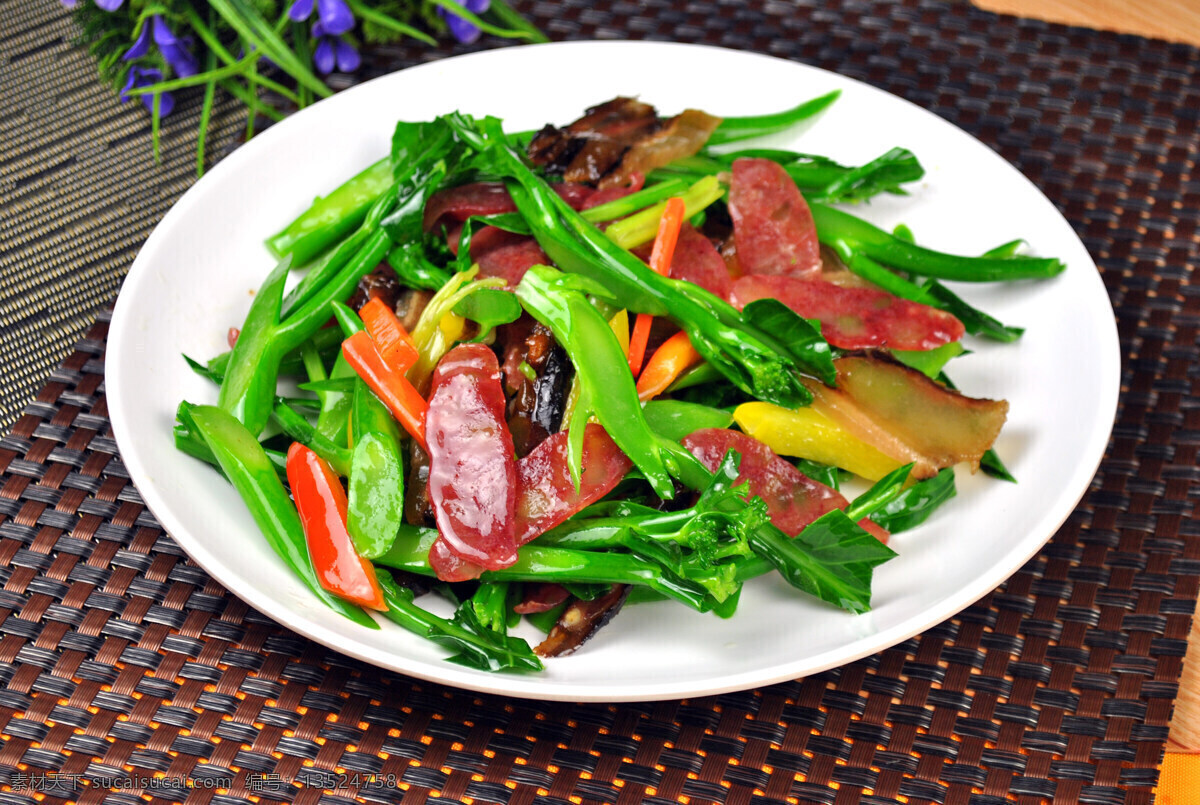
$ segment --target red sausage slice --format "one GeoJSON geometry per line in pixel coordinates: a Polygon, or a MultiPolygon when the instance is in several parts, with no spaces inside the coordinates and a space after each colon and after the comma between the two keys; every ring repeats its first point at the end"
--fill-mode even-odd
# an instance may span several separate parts
{"type": "Polygon", "coordinates": [[[486,569],[501,569],[516,561],[514,526],[517,480],[513,443],[504,418],[505,402],[498,362],[492,350],[481,344],[463,344],[449,351],[433,372],[426,426],[430,460],[429,489],[439,532],[437,557],[449,554],[486,569]]]}
{"type": "Polygon", "coordinates": [[[819,244],[811,211],[795,183],[778,163],[767,159],[741,158],[733,162],[728,205],[733,224],[737,256],[742,271],[747,274],[784,274],[796,276],[816,275],[821,269],[819,244]]]}
{"type": "MultiPolygon", "coordinates": [[[[587,424],[584,438],[580,489],[577,493],[569,475],[567,457],[567,434],[562,432],[551,435],[517,463],[517,493],[514,531],[517,545],[523,545],[600,499],[611,490],[631,468],[632,464],[603,428],[596,424],[587,424]]],[[[440,537],[431,550],[430,561],[439,578],[445,581],[459,581],[477,578],[484,568],[452,553],[440,537]]]]}
{"type": "Polygon", "coordinates": [[[709,239],[685,221],[681,229],[672,259],[670,277],[691,282],[713,293],[723,299],[729,298],[733,285],[726,263],[709,239]]]}
{"type": "Polygon", "coordinates": [[[523,545],[598,500],[610,491],[633,466],[630,461],[600,425],[587,424],[584,437],[580,489],[576,492],[569,473],[567,458],[567,432],[552,434],[518,463],[518,482],[519,494],[516,507],[516,525],[517,543],[523,545]]]}
{"type": "MultiPolygon", "coordinates": [[[[445,216],[454,221],[462,222],[473,216],[492,215],[516,211],[516,207],[503,183],[495,182],[480,182],[437,191],[426,203],[423,218],[423,226],[428,232],[445,216]]],[[[573,208],[580,209],[597,191],[582,184],[560,183],[553,185],[553,189],[573,208]]]]}
{"type": "MultiPolygon", "coordinates": [[[[764,500],[773,524],[790,536],[794,536],[816,519],[829,511],[846,507],[849,503],[839,492],[806,476],[760,441],[741,432],[712,428],[695,431],[680,443],[711,471],[716,471],[727,452],[732,449],[741,455],[740,471],[737,483],[747,482],[751,494],[764,500]]],[[[865,518],[859,524],[883,542],[887,543],[888,533],[865,518]]]]}
{"type": "Polygon", "coordinates": [[[740,309],[756,299],[776,298],[803,317],[821,321],[824,338],[835,347],[850,350],[878,347],[887,347],[903,350],[929,350],[962,338],[964,331],[962,323],[950,313],[897,297],[880,289],[839,285],[820,279],[801,279],[789,276],[742,276],[734,283],[730,301],[740,309]]]}

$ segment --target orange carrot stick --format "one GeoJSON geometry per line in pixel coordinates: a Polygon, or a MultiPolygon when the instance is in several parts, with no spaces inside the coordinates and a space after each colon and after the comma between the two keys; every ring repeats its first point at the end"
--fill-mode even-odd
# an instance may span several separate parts
{"type": "MultiPolygon", "coordinates": [[[[667,200],[654,243],[649,265],[657,273],[664,276],[669,275],[673,255],[685,213],[685,204],[682,198],[674,197],[667,200]]],[[[628,358],[629,364],[634,377],[638,377],[642,367],[653,317],[648,314],[638,314],[631,337],[628,358]]]]}
{"type": "Polygon", "coordinates": [[[692,346],[686,332],[680,331],[663,343],[653,354],[637,381],[637,391],[640,400],[644,402],[657,396],[663,392],[684,372],[701,361],[702,357],[692,346]]]}
{"type": "Polygon", "coordinates": [[[395,371],[403,373],[416,363],[419,353],[414,341],[391,309],[377,297],[373,297],[358,311],[369,334],[387,365],[395,371]]]}

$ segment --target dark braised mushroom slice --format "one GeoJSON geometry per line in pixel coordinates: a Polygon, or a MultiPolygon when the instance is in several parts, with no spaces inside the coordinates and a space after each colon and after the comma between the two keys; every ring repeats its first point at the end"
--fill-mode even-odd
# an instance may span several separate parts
{"type": "Polygon", "coordinates": [[[505,380],[510,394],[507,417],[518,457],[524,457],[546,438],[560,429],[574,370],[564,350],[558,345],[549,329],[538,323],[522,326],[520,321],[508,326],[504,334],[507,339],[504,355],[505,380]]]}
{"type": "Polygon", "coordinates": [[[420,289],[408,289],[402,293],[394,305],[395,312],[405,330],[411,333],[416,326],[422,313],[433,296],[431,291],[420,289]]]}
{"type": "Polygon", "coordinates": [[[430,471],[430,460],[428,455],[415,440],[410,440],[409,446],[410,452],[409,472],[405,491],[404,520],[410,524],[425,527],[436,527],[436,517],[428,490],[428,483],[430,471]]]}
{"type": "Polygon", "coordinates": [[[619,611],[630,591],[630,585],[617,584],[610,591],[589,601],[574,600],[563,612],[546,639],[533,650],[542,657],[562,656],[573,652],[589,639],[619,611]]]}
{"type": "Polygon", "coordinates": [[[390,308],[395,308],[397,301],[404,289],[399,282],[394,269],[385,262],[379,264],[373,271],[362,277],[346,304],[356,312],[372,298],[379,298],[390,308]]]}

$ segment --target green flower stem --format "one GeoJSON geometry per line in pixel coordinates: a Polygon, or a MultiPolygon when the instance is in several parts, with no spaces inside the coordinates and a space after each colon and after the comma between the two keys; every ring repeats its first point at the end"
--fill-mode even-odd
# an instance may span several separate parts
{"type": "MultiPolygon", "coordinates": [[[[250,106],[250,96],[253,94],[251,90],[238,84],[232,79],[227,79],[218,83],[223,89],[231,94],[245,105],[250,106]]],[[[280,122],[284,119],[285,115],[277,110],[269,106],[263,106],[258,110],[262,114],[276,122],[280,122]]]]}
{"type": "Polygon", "coordinates": [[[348,4],[356,16],[397,32],[416,39],[431,46],[436,46],[437,42],[427,34],[417,29],[365,5],[357,0],[348,0],[348,4]]]}
{"type": "Polygon", "coordinates": [[[536,36],[528,30],[513,30],[502,28],[488,23],[458,3],[453,0],[430,0],[431,4],[441,7],[447,11],[477,26],[481,31],[501,38],[520,39],[539,41],[536,36]]]}
{"type": "Polygon", "coordinates": [[[488,12],[503,24],[514,30],[524,31],[530,34],[529,41],[537,43],[546,43],[551,41],[548,37],[517,12],[504,0],[492,0],[488,12]]]}
{"type": "Polygon", "coordinates": [[[311,71],[288,46],[247,0],[210,0],[211,7],[240,35],[257,47],[259,54],[267,57],[299,83],[307,86],[316,94],[322,97],[330,97],[333,91],[311,71]]]}

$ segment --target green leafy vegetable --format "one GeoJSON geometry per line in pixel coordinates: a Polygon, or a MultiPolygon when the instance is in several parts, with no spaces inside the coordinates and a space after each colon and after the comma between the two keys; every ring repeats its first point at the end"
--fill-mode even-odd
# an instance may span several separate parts
{"type": "Polygon", "coordinates": [[[497,632],[480,623],[470,603],[466,602],[457,610],[453,619],[449,620],[429,612],[416,604],[411,590],[398,584],[386,570],[377,570],[377,576],[388,607],[385,616],[404,628],[429,639],[456,653],[449,660],[458,664],[486,671],[541,671],[543,665],[524,640],[497,632]]]}
{"type": "Polygon", "coordinates": [[[814,117],[834,103],[841,94],[839,89],[801,103],[795,107],[781,112],[763,115],[738,117],[726,117],[711,134],[707,142],[709,147],[767,135],[784,131],[807,119],[814,117]]]}
{"type": "Polygon", "coordinates": [[[871,516],[872,520],[893,534],[903,532],[923,523],[938,507],[955,496],[956,492],[954,472],[952,468],[945,468],[932,478],[922,480],[903,490],[898,496],[875,511],[871,516]]]}
{"type": "Polygon", "coordinates": [[[452,309],[454,313],[478,323],[480,332],[475,341],[483,341],[497,326],[515,321],[521,314],[521,306],[516,296],[509,291],[481,287],[462,299],[452,309]]]}

